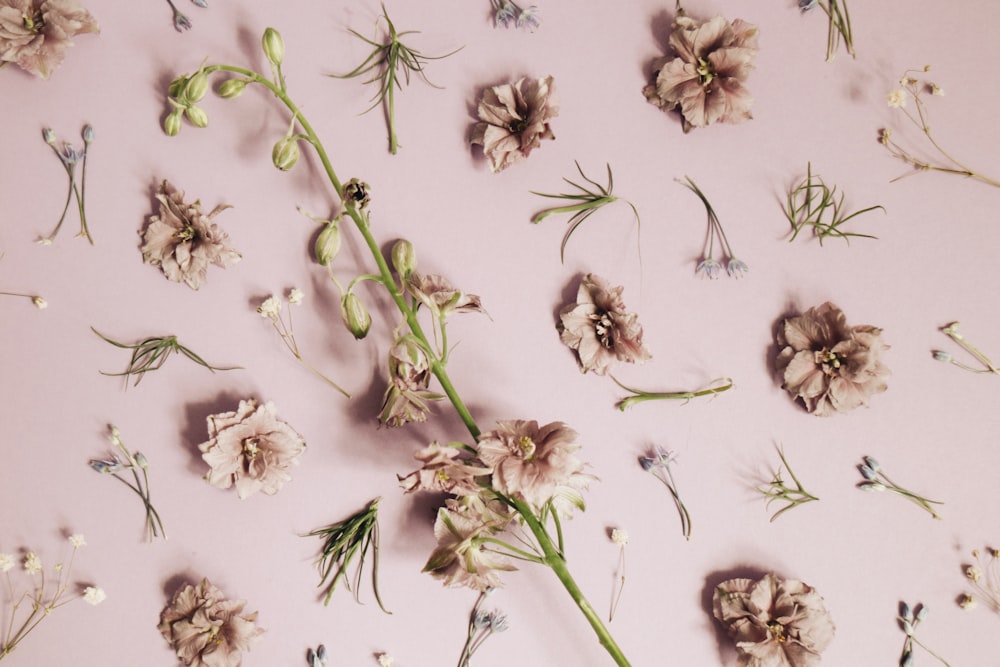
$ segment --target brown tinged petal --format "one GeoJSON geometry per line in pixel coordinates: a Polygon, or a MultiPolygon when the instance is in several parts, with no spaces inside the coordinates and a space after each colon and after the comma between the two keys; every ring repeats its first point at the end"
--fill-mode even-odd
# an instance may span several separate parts
{"type": "Polygon", "coordinates": [[[482,145],[484,153],[490,162],[491,170],[496,173],[528,157],[531,151],[539,146],[542,139],[555,139],[548,121],[559,114],[558,102],[553,90],[553,78],[549,76],[537,79],[522,78],[513,83],[496,86],[484,90],[478,106],[478,114],[481,122],[474,124],[469,143],[482,145]]]}
{"type": "Polygon", "coordinates": [[[62,63],[67,49],[73,45],[72,38],[78,34],[99,32],[99,27],[94,17],[74,0],[0,0],[0,62],[13,62],[26,71],[45,80],[62,63]]]}

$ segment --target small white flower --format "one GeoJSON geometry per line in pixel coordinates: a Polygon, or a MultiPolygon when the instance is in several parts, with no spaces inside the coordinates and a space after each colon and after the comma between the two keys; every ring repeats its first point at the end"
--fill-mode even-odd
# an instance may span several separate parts
{"type": "Polygon", "coordinates": [[[40,245],[45,246],[50,246],[53,244],[53,240],[50,238],[40,238],[35,241],[35,242],[40,245]]]}
{"type": "Polygon", "coordinates": [[[394,658],[390,655],[386,653],[382,653],[378,655],[378,660],[380,667],[392,667],[394,662],[394,658]]]}
{"type": "Polygon", "coordinates": [[[929,83],[928,85],[930,89],[932,95],[937,96],[943,96],[946,94],[941,87],[934,83],[929,83]]]}
{"type": "Polygon", "coordinates": [[[982,578],[983,574],[982,569],[977,566],[968,566],[965,571],[966,577],[974,582],[978,582],[982,578]]]}
{"type": "Polygon", "coordinates": [[[282,306],[282,301],[273,295],[265,300],[258,308],[257,311],[262,317],[272,319],[272,320],[277,318],[282,306]]]}
{"type": "Polygon", "coordinates": [[[83,597],[84,601],[95,607],[106,599],[105,591],[99,587],[88,587],[84,589],[83,597]]]}
{"type": "Polygon", "coordinates": [[[42,564],[40,559],[35,552],[28,552],[24,559],[23,568],[30,574],[36,574],[42,571],[42,564]]]}
{"type": "Polygon", "coordinates": [[[304,298],[304,293],[300,289],[296,288],[292,288],[288,294],[288,302],[293,305],[297,305],[301,304],[304,298]]]}
{"type": "Polygon", "coordinates": [[[962,609],[969,610],[973,610],[978,604],[976,600],[970,595],[963,595],[959,601],[959,605],[962,609]]]}
{"type": "Polygon", "coordinates": [[[905,91],[901,89],[897,89],[890,92],[886,97],[887,105],[893,108],[902,108],[906,106],[906,95],[905,91]]]}
{"type": "Polygon", "coordinates": [[[76,549],[86,545],[85,537],[81,534],[74,534],[69,536],[69,541],[72,547],[76,549]]]}
{"type": "Polygon", "coordinates": [[[13,568],[15,564],[15,559],[13,555],[5,553],[0,553],[0,572],[7,572],[13,568]]]}
{"type": "Polygon", "coordinates": [[[32,296],[32,302],[36,308],[40,310],[47,308],[48,304],[46,300],[40,296],[32,296]]]}
{"type": "Polygon", "coordinates": [[[618,528],[614,528],[611,533],[611,539],[614,544],[621,546],[625,546],[629,541],[629,535],[626,530],[618,528]]]}

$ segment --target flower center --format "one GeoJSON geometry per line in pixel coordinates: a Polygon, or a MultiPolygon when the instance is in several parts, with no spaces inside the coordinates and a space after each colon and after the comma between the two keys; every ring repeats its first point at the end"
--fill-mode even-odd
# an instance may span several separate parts
{"type": "Polygon", "coordinates": [[[532,460],[536,450],[536,445],[530,436],[523,436],[518,439],[517,443],[520,448],[522,456],[525,460],[532,460]]]}
{"type": "Polygon", "coordinates": [[[44,29],[45,25],[44,19],[42,13],[39,9],[32,7],[31,12],[22,14],[23,26],[33,34],[38,34],[44,29]]]}
{"type": "Polygon", "coordinates": [[[767,625],[769,633],[773,639],[779,643],[784,643],[787,639],[784,626],[776,621],[770,621],[767,625]]]}
{"type": "Polygon", "coordinates": [[[190,241],[194,239],[196,235],[196,232],[193,225],[187,224],[175,234],[177,238],[183,241],[190,241]]]}
{"type": "Polygon", "coordinates": [[[608,313],[601,313],[594,316],[595,320],[594,326],[597,337],[603,347],[610,350],[614,345],[613,335],[614,325],[608,313]]]}
{"type": "Polygon", "coordinates": [[[259,443],[259,439],[254,437],[244,439],[242,453],[247,460],[252,463],[260,452],[259,443]]]}
{"type": "Polygon", "coordinates": [[[820,351],[814,352],[815,363],[821,366],[824,373],[829,376],[834,376],[839,374],[844,361],[843,357],[831,351],[825,349],[820,351]]]}
{"type": "Polygon", "coordinates": [[[450,480],[450,476],[443,470],[438,470],[435,474],[439,482],[447,482],[450,480]]]}
{"type": "Polygon", "coordinates": [[[699,76],[701,85],[707,87],[714,79],[716,75],[709,62],[704,59],[699,57],[698,60],[698,66],[696,70],[699,76]]]}
{"type": "Polygon", "coordinates": [[[527,126],[527,120],[519,118],[507,124],[507,129],[512,133],[519,134],[525,130],[527,126]]]}

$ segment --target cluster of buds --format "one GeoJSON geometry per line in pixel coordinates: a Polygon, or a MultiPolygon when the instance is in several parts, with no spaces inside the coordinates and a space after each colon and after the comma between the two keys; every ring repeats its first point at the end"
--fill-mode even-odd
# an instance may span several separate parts
{"type": "Polygon", "coordinates": [[[209,89],[209,79],[203,64],[194,74],[180,76],[172,81],[168,89],[168,101],[173,109],[166,117],[163,124],[164,130],[169,136],[174,136],[179,133],[184,115],[196,127],[203,128],[208,126],[208,115],[198,104],[205,96],[209,89]]]}

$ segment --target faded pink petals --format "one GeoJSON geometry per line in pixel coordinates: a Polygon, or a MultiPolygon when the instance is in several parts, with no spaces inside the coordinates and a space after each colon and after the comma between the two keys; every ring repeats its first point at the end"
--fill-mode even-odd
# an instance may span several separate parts
{"type": "Polygon", "coordinates": [[[441,579],[446,586],[467,586],[481,591],[502,585],[498,572],[516,570],[508,558],[490,549],[488,539],[504,530],[511,521],[511,517],[505,506],[499,501],[486,501],[475,495],[446,500],[446,507],[439,508],[434,530],[438,543],[423,570],[441,579]]]}
{"type": "Polygon", "coordinates": [[[702,127],[717,122],[737,123],[750,118],[753,100],[744,85],[758,50],[757,40],[758,28],[740,19],[729,22],[720,15],[708,21],[698,21],[680,13],[675,19],[669,41],[673,56],[664,60],[655,73],[655,83],[646,87],[643,92],[651,103],[665,110],[680,109],[685,132],[692,127],[702,127]]]}
{"type": "Polygon", "coordinates": [[[848,326],[841,310],[829,301],[818,307],[811,308],[799,316],[785,319],[778,330],[777,343],[780,349],[775,363],[776,371],[782,375],[782,387],[803,404],[808,412],[822,416],[848,411],[867,403],[871,395],[887,390],[886,378],[891,373],[881,360],[882,352],[890,347],[881,341],[881,329],[868,325],[848,326]]]}
{"type": "Polygon", "coordinates": [[[462,450],[452,446],[443,446],[436,442],[432,443],[415,454],[415,458],[423,464],[421,468],[404,477],[397,475],[401,486],[407,493],[417,491],[432,491],[443,492],[461,496],[477,494],[481,489],[475,478],[491,474],[491,468],[475,465],[478,461],[468,461],[462,458],[462,450]]]}
{"type": "Polygon", "coordinates": [[[493,172],[499,172],[528,157],[531,151],[539,146],[542,139],[555,139],[548,122],[559,114],[558,102],[552,88],[553,78],[549,76],[537,79],[522,78],[513,83],[496,86],[484,90],[478,109],[479,123],[474,124],[470,143],[482,145],[493,172]]]}
{"type": "Polygon", "coordinates": [[[99,32],[99,27],[94,17],[74,0],[0,0],[0,62],[12,62],[33,75],[45,79],[62,63],[67,49],[73,45],[72,38],[78,34],[99,32]]]}
{"type": "Polygon", "coordinates": [[[820,595],[811,587],[797,580],[783,580],[771,573],[758,580],[732,579],[717,586],[713,596],[713,610],[715,618],[723,624],[736,645],[740,667],[817,667],[821,660],[821,654],[833,639],[835,627],[820,595]]]}
{"type": "Polygon", "coordinates": [[[203,459],[210,467],[205,479],[217,488],[227,489],[235,485],[238,496],[243,499],[258,491],[273,496],[291,477],[288,471],[299,463],[299,456],[306,446],[301,436],[286,423],[277,419],[273,403],[258,404],[255,399],[240,401],[237,411],[208,416],[209,440],[199,445],[203,459]]]}
{"type": "Polygon", "coordinates": [[[621,361],[630,363],[643,362],[651,358],[651,354],[643,343],[643,330],[634,313],[627,313],[621,295],[624,288],[620,286],[612,287],[606,280],[595,274],[586,274],[578,290],[577,303],[568,305],[561,310],[559,327],[563,343],[577,352],[578,360],[582,373],[591,371],[603,376],[615,362],[621,361]]]}

